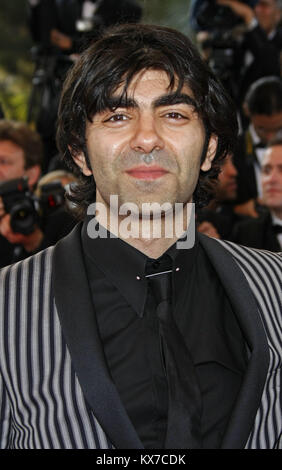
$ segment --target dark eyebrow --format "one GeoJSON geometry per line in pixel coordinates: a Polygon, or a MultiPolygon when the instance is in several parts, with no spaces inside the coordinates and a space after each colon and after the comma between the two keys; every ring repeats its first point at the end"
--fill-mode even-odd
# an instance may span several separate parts
{"type": "MultiPolygon", "coordinates": [[[[196,111],[197,107],[195,100],[191,97],[184,93],[168,93],[157,98],[153,103],[153,108],[155,109],[159,107],[180,104],[186,104],[193,107],[196,111]]],[[[107,101],[107,109],[114,110],[118,108],[131,108],[135,109],[139,107],[137,102],[132,98],[124,96],[111,96],[107,101]]]]}
{"type": "Polygon", "coordinates": [[[186,104],[193,107],[196,111],[197,107],[196,103],[194,99],[188,95],[184,93],[168,93],[168,94],[160,96],[160,97],[156,99],[153,103],[153,107],[155,108],[163,106],[167,106],[179,104],[186,104]]]}
{"type": "Polygon", "coordinates": [[[107,99],[107,106],[104,108],[107,109],[114,110],[118,108],[138,108],[138,105],[136,101],[132,98],[131,98],[124,96],[113,96],[107,99]]]}

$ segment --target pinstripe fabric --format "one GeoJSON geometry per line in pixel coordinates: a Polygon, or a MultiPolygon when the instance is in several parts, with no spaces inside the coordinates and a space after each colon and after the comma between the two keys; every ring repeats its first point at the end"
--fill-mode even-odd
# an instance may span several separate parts
{"type": "Polygon", "coordinates": [[[1,448],[20,449],[55,449],[108,448],[109,444],[106,436],[86,403],[76,376],[63,338],[50,287],[50,265],[53,249],[51,248],[29,259],[5,269],[1,272],[1,310],[0,367],[1,372],[0,383],[2,402],[0,406],[1,415],[0,420],[1,448]]]}
{"type": "MultiPolygon", "coordinates": [[[[105,449],[111,447],[109,440],[86,402],[72,365],[71,359],[63,337],[51,288],[51,267],[53,248],[48,249],[28,259],[2,270],[0,276],[0,447],[14,449],[93,449],[98,448],[105,449]]],[[[277,255],[240,247],[228,242],[219,242],[230,252],[243,272],[253,292],[259,306],[267,337],[271,356],[269,372],[262,399],[246,448],[277,448],[282,445],[278,437],[281,432],[281,403],[280,398],[281,356],[281,258],[277,255]]]]}
{"type": "Polygon", "coordinates": [[[267,379],[264,390],[260,407],[257,413],[253,429],[246,446],[247,449],[265,449],[282,448],[282,406],[281,385],[282,371],[281,367],[282,363],[282,258],[280,254],[272,253],[239,246],[229,242],[222,242],[221,240],[222,245],[229,250],[242,270],[257,301],[267,337],[270,353],[270,361],[267,379]]]}

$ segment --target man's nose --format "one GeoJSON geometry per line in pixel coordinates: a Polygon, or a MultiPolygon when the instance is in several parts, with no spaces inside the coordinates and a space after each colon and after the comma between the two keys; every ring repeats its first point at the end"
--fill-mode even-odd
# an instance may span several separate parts
{"type": "Polygon", "coordinates": [[[145,116],[138,120],[135,130],[130,142],[130,145],[133,150],[140,152],[149,153],[157,149],[159,150],[164,148],[164,142],[159,129],[153,117],[145,116]]]}

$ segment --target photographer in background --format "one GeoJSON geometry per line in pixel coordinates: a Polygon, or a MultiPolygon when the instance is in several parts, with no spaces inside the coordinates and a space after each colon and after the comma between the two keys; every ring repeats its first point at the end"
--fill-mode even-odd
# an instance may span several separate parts
{"type": "MultiPolygon", "coordinates": [[[[30,129],[27,124],[4,120],[0,120],[0,182],[6,182],[18,178],[27,177],[30,189],[35,186],[41,174],[42,154],[42,145],[41,140],[38,134],[30,129]]],[[[26,251],[33,252],[41,243],[43,238],[43,234],[39,227],[35,227],[34,231],[30,234],[26,235],[14,232],[10,225],[10,214],[6,213],[2,199],[0,196],[0,232],[1,236],[0,241],[0,266],[4,266],[12,261],[14,252],[16,245],[22,245],[26,251]]]]}
{"type": "MultiPolygon", "coordinates": [[[[42,143],[39,135],[24,123],[5,120],[0,120],[0,196],[0,228],[0,267],[24,258],[56,242],[50,235],[50,230],[47,230],[48,222],[42,224],[43,219],[36,215],[36,208],[33,209],[33,191],[37,184],[41,174],[42,156],[42,143]],[[34,211],[34,222],[26,234],[12,229],[11,222],[11,217],[10,210],[6,211],[5,198],[3,189],[9,181],[12,187],[14,181],[20,178],[26,178],[27,182],[27,186],[26,191],[19,194],[15,189],[13,193],[14,197],[18,195],[20,199],[22,195],[27,197],[27,206],[31,207],[30,212],[34,211]],[[44,233],[48,231],[48,236],[44,233]]],[[[69,232],[74,224],[73,219],[66,211],[59,221],[61,229],[58,235],[60,238],[69,232]]]]}
{"type": "MultiPolygon", "coordinates": [[[[203,29],[202,28],[198,21],[198,18],[201,13],[202,9],[206,7],[207,3],[210,0],[192,0],[190,1],[189,14],[189,20],[191,28],[196,32],[200,31],[203,29]]],[[[247,0],[243,2],[251,7],[254,7],[256,4],[258,0],[247,0]]],[[[209,3],[215,3],[215,0],[211,0],[213,1],[209,3]]],[[[34,0],[29,0],[32,1],[34,0]]]]}
{"type": "MultiPolygon", "coordinates": [[[[197,32],[198,45],[202,48],[203,55],[211,65],[215,72],[226,86],[235,99],[240,110],[247,90],[252,83],[262,77],[272,75],[280,76],[280,54],[282,47],[282,30],[280,25],[282,4],[282,0],[259,0],[252,2],[233,0],[222,0],[206,1],[200,0],[195,2],[191,23],[197,32]]],[[[248,124],[243,122],[244,127],[248,124]]]]}
{"type": "Polygon", "coordinates": [[[84,38],[89,39],[95,38],[101,31],[101,29],[117,23],[136,23],[141,20],[142,12],[142,8],[136,1],[132,0],[28,0],[28,21],[30,30],[34,41],[46,47],[54,47],[66,53],[74,53],[81,52],[81,48],[84,42],[84,38]]]}
{"type": "Polygon", "coordinates": [[[258,0],[254,9],[238,0],[217,0],[217,5],[223,5],[229,8],[238,16],[242,19],[246,27],[239,53],[238,64],[240,69],[238,78],[240,82],[239,100],[242,102],[249,87],[253,82],[262,77],[273,75],[280,76],[281,72],[280,59],[280,55],[282,48],[282,29],[280,25],[282,9],[282,0],[258,0]]]}

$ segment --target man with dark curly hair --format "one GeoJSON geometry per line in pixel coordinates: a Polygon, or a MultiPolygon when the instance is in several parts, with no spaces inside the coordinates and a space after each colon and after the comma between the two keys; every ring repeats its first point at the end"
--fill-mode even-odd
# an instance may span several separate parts
{"type": "Polygon", "coordinates": [[[54,247],[1,271],[1,297],[0,388],[2,394],[0,434],[2,448],[159,449],[276,448],[281,444],[281,407],[279,403],[279,375],[281,371],[279,275],[282,262],[278,254],[258,252],[194,233],[194,204],[200,207],[208,201],[224,158],[232,153],[237,127],[233,104],[186,36],[169,28],[149,25],[125,25],[111,29],[85,51],[69,73],[64,85],[59,112],[57,141],[63,158],[72,170],[80,173],[80,181],[70,196],[82,219],[71,233],[54,247]]]}

